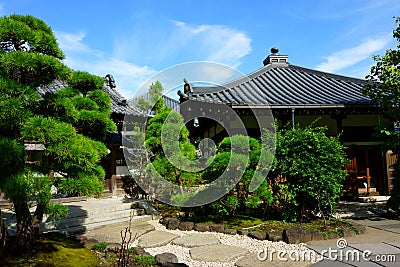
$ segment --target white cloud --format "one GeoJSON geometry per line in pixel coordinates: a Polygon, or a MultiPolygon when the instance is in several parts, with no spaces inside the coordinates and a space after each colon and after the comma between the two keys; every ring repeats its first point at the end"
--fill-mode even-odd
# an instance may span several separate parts
{"type": "Polygon", "coordinates": [[[82,42],[86,36],[86,32],[85,34],[83,31],[73,34],[74,33],[68,33],[60,31],[55,31],[55,35],[60,46],[60,47],[63,51],[74,52],[89,52],[92,50],[82,42]]]}
{"type": "Polygon", "coordinates": [[[175,26],[178,28],[176,35],[181,37],[180,44],[189,45],[194,47],[193,51],[200,54],[199,56],[203,56],[202,60],[214,61],[220,63],[229,65],[236,68],[241,62],[240,60],[251,52],[251,39],[244,33],[235,29],[220,25],[204,25],[192,26],[180,21],[174,21],[175,26]]]}
{"type": "Polygon", "coordinates": [[[320,63],[316,68],[316,69],[328,72],[336,72],[339,70],[347,68],[356,64],[370,57],[376,52],[383,49],[391,40],[389,36],[384,37],[375,39],[370,39],[366,41],[355,47],[350,48],[339,51],[334,53],[327,57],[325,62],[320,63]]]}
{"type": "Polygon", "coordinates": [[[134,63],[111,55],[107,55],[102,51],[94,49],[86,45],[84,42],[86,35],[84,32],[74,33],[76,34],[57,31],[55,33],[61,48],[66,54],[65,64],[71,68],[78,70],[85,71],[103,77],[107,74],[112,74],[116,81],[118,91],[124,96],[128,98],[132,96],[135,91],[142,85],[140,84],[156,72],[147,66],[140,66],[134,63]]]}

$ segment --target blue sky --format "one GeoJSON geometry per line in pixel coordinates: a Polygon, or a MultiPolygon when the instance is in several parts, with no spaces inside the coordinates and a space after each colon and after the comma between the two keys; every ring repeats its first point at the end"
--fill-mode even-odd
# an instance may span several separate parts
{"type": "Polygon", "coordinates": [[[30,14],[42,19],[53,29],[60,45],[66,55],[65,63],[72,68],[89,72],[102,76],[111,73],[116,80],[118,90],[127,98],[132,97],[141,84],[157,73],[174,65],[194,61],[210,61],[225,64],[247,74],[261,67],[264,59],[270,52],[270,48],[274,46],[279,47],[281,54],[287,54],[291,64],[349,76],[364,78],[373,64],[372,55],[384,54],[385,50],[396,47],[396,43],[392,36],[392,32],[395,27],[393,16],[400,16],[400,0],[378,0],[291,1],[287,0],[275,1],[211,1],[207,0],[195,1],[146,1],[122,0],[118,1],[86,0],[53,1],[47,0],[0,0],[0,15],[19,14],[30,14]]]}

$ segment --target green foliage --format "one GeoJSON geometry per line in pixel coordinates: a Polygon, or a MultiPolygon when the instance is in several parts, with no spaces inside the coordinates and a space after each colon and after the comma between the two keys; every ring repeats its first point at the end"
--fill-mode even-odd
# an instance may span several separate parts
{"type": "Polygon", "coordinates": [[[274,165],[271,179],[277,183],[283,182],[285,185],[276,185],[273,187],[276,191],[275,201],[281,201],[279,204],[283,207],[286,220],[291,220],[300,219],[312,212],[316,213],[320,212],[324,215],[328,215],[334,212],[335,204],[335,200],[339,197],[342,190],[342,182],[345,178],[346,174],[343,167],[347,161],[344,148],[336,137],[327,137],[325,134],[326,127],[315,127],[309,126],[304,129],[280,130],[277,134],[276,160],[274,165]]]}
{"type": "MultiPolygon", "coordinates": [[[[363,92],[365,95],[369,96],[374,103],[378,104],[381,109],[383,114],[389,119],[391,124],[393,123],[400,124],[400,39],[400,17],[395,17],[397,26],[393,32],[393,36],[397,41],[397,49],[387,49],[385,55],[381,56],[373,56],[373,58],[376,62],[376,65],[371,67],[370,74],[366,77],[369,81],[369,84],[365,85],[363,92]]],[[[400,154],[400,133],[393,131],[393,125],[384,125],[381,130],[381,136],[387,149],[391,149],[396,154],[400,154]]],[[[396,165],[397,169],[397,175],[393,192],[393,203],[399,202],[400,194],[400,172],[399,165],[396,165]]]]}
{"type": "Polygon", "coordinates": [[[49,203],[47,207],[46,213],[54,223],[57,223],[62,220],[66,218],[68,214],[68,206],[64,205],[63,205],[60,203],[49,203]]]}
{"type": "MultiPolygon", "coordinates": [[[[210,206],[220,214],[233,216],[237,210],[243,210],[247,208],[257,209],[262,205],[265,206],[270,204],[272,200],[272,190],[268,183],[264,182],[253,192],[249,192],[249,184],[254,177],[260,180],[266,177],[257,177],[263,174],[256,171],[260,157],[261,149],[261,144],[257,139],[240,135],[235,135],[223,139],[218,146],[217,154],[212,158],[208,159],[212,162],[204,172],[202,178],[207,181],[211,182],[220,177],[226,172],[228,172],[227,177],[239,180],[238,184],[228,194],[212,204],[210,206]]],[[[220,184],[218,186],[225,186],[220,184]]]]}
{"type": "Polygon", "coordinates": [[[11,53],[0,54],[0,74],[10,78],[22,84],[36,87],[50,83],[57,79],[64,78],[69,74],[70,70],[60,61],[54,57],[42,54],[30,53],[20,51],[16,51],[11,53]]]}
{"type": "Polygon", "coordinates": [[[107,246],[107,242],[101,242],[97,244],[96,244],[91,247],[92,250],[103,251],[105,250],[107,246]]]}
{"type": "Polygon", "coordinates": [[[64,59],[64,56],[61,50],[58,46],[55,38],[51,29],[44,21],[29,15],[26,16],[13,14],[7,17],[2,17],[0,21],[0,47],[3,52],[8,52],[22,50],[26,51],[26,50],[37,53],[44,54],[60,59],[64,59]]]}
{"type": "Polygon", "coordinates": [[[70,196],[81,196],[81,195],[85,196],[100,195],[104,190],[102,181],[93,176],[85,176],[78,178],[66,178],[60,181],[58,189],[60,193],[66,193],[70,196]]]}
{"type": "Polygon", "coordinates": [[[103,88],[104,84],[104,79],[100,77],[87,73],[88,72],[75,71],[70,77],[67,81],[68,85],[73,88],[78,90],[85,96],[89,91],[96,90],[100,90],[103,88]]]}
{"type": "Polygon", "coordinates": [[[137,103],[136,104],[137,107],[141,109],[147,113],[151,110],[154,114],[158,114],[163,112],[166,111],[166,107],[162,95],[163,88],[162,84],[158,81],[156,81],[156,82],[150,85],[148,93],[149,95],[149,101],[147,101],[143,98],[139,98],[137,103]]]}
{"type": "Polygon", "coordinates": [[[141,266],[153,266],[157,265],[157,262],[154,256],[140,255],[134,255],[133,258],[134,262],[141,266]]]}
{"type": "MultiPolygon", "coordinates": [[[[151,160],[151,163],[155,170],[163,177],[168,180],[181,186],[186,186],[191,185],[196,175],[189,171],[181,171],[178,169],[190,170],[191,166],[191,160],[193,160],[195,156],[195,147],[191,144],[188,141],[189,132],[185,126],[183,118],[180,114],[165,107],[159,107],[158,110],[161,111],[148,121],[145,138],[145,147],[151,151],[153,156],[151,160]]],[[[154,175],[149,167],[148,167],[148,175],[154,175]]]]}
{"type": "Polygon", "coordinates": [[[99,163],[102,157],[108,153],[104,144],[97,141],[104,140],[107,131],[115,130],[116,127],[110,118],[111,102],[108,95],[101,91],[105,81],[100,77],[83,72],[72,71],[62,63],[64,56],[58,45],[52,30],[42,20],[29,16],[12,15],[0,18],[0,149],[7,152],[0,156],[0,189],[13,201],[16,208],[18,228],[17,235],[20,248],[29,248],[34,232],[39,225],[44,212],[50,213],[55,219],[63,217],[65,208],[50,204],[50,188],[56,181],[54,173],[66,176],[64,190],[76,195],[86,195],[100,194],[102,190],[102,180],[105,174],[99,163]],[[23,143],[43,144],[44,148],[41,166],[25,164],[25,153],[23,143]],[[40,99],[36,87],[48,85],[57,80],[65,80],[70,87],[53,94],[46,94],[40,99]],[[29,200],[36,200],[38,205],[32,218],[27,205],[29,200]]]}

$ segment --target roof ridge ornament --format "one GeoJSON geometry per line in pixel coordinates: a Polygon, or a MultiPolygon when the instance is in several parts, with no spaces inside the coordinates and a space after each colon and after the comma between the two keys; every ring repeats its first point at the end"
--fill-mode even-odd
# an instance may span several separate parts
{"type": "Polygon", "coordinates": [[[288,55],[280,55],[279,53],[279,49],[276,47],[272,47],[270,51],[271,51],[271,53],[263,62],[264,66],[268,65],[269,64],[274,64],[279,63],[288,64],[288,55]]]}

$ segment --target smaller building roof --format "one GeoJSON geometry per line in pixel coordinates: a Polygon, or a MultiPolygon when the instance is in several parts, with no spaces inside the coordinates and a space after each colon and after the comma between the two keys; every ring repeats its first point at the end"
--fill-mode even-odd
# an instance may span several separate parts
{"type": "Polygon", "coordinates": [[[243,106],[260,106],[274,108],[297,107],[311,108],[314,107],[345,107],[343,106],[371,105],[371,100],[362,94],[361,90],[367,82],[366,80],[343,76],[310,69],[290,64],[286,61],[281,61],[282,56],[279,55],[279,62],[273,62],[269,60],[264,61],[265,66],[246,76],[230,82],[217,86],[210,87],[204,86],[193,86],[186,96],[181,93],[181,97],[193,100],[211,103],[223,103],[238,107],[243,106]]]}
{"type": "MultiPolygon", "coordinates": [[[[108,82],[106,82],[102,90],[107,93],[110,97],[111,101],[111,112],[115,114],[130,115],[143,115],[143,112],[139,109],[129,104],[125,98],[108,82]]],[[[68,85],[65,81],[59,80],[55,80],[52,84],[45,86],[39,87],[36,91],[41,95],[48,93],[54,93],[59,90],[68,87],[68,85]]]]}

